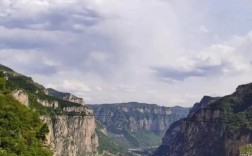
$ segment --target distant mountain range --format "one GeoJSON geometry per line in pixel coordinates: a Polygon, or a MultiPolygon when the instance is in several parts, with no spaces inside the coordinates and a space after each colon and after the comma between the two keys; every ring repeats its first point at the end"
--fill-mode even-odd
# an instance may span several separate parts
{"type": "Polygon", "coordinates": [[[95,118],[102,125],[106,128],[109,137],[113,140],[119,144],[121,144],[124,149],[135,148],[145,148],[153,146],[157,146],[161,144],[161,140],[164,133],[171,124],[176,121],[188,115],[189,108],[175,107],[162,107],[155,104],[151,104],[132,102],[127,103],[108,104],[90,105],[87,106],[94,111],[95,118]]]}

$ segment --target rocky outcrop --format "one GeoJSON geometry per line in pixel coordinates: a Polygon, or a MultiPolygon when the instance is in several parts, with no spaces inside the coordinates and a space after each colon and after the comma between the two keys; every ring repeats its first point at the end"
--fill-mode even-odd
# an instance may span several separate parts
{"type": "Polygon", "coordinates": [[[22,90],[15,90],[12,94],[14,98],[22,104],[28,107],[29,105],[29,98],[26,92],[22,90]]]}
{"type": "Polygon", "coordinates": [[[70,112],[81,113],[85,113],[87,115],[92,115],[93,113],[93,111],[87,108],[89,107],[86,106],[67,106],[69,107],[65,107],[62,109],[66,112],[70,112]]]}
{"type": "Polygon", "coordinates": [[[85,100],[84,102],[83,98],[80,98],[71,94],[67,94],[64,98],[63,96],[63,100],[69,101],[75,103],[82,104],[80,105],[85,105],[85,100]]]}
{"type": "Polygon", "coordinates": [[[55,97],[56,97],[63,100],[71,102],[76,103],[83,105],[85,105],[85,101],[83,99],[69,93],[60,92],[51,88],[45,89],[45,94],[55,97]]]}
{"type": "Polygon", "coordinates": [[[59,107],[59,105],[58,101],[54,100],[53,101],[43,100],[37,99],[37,102],[46,107],[48,107],[55,108],[55,109],[59,107]]]}
{"type": "Polygon", "coordinates": [[[238,87],[236,91],[232,94],[216,100],[214,102],[210,102],[213,100],[207,100],[203,107],[199,107],[198,108],[199,104],[195,105],[194,112],[192,113],[186,118],[173,123],[167,131],[163,139],[162,144],[155,153],[154,156],[203,156],[214,156],[218,155],[225,156],[239,156],[239,147],[246,144],[250,144],[252,141],[252,124],[251,120],[252,104],[252,84],[246,84],[238,87]]]}
{"type": "Polygon", "coordinates": [[[194,113],[201,109],[205,107],[209,104],[214,102],[220,99],[220,97],[216,97],[204,96],[201,100],[200,102],[194,104],[194,105],[190,111],[188,115],[188,117],[192,116],[194,113]]]}
{"type": "Polygon", "coordinates": [[[43,122],[48,124],[49,129],[49,133],[46,137],[46,141],[49,146],[53,151],[55,156],[93,156],[97,155],[97,148],[99,144],[98,142],[98,138],[95,132],[95,130],[96,126],[94,117],[88,116],[89,117],[83,116],[71,116],[64,115],[60,116],[55,116],[54,118],[46,117],[42,117],[43,122]]]}

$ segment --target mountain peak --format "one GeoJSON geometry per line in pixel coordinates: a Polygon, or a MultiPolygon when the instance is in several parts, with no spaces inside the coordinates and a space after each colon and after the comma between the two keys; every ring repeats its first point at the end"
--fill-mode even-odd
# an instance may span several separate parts
{"type": "Polygon", "coordinates": [[[239,85],[236,89],[236,93],[244,93],[247,92],[245,93],[252,92],[252,83],[248,83],[248,84],[239,85]]]}
{"type": "Polygon", "coordinates": [[[221,98],[219,97],[215,97],[207,96],[205,95],[200,101],[200,102],[195,103],[191,110],[190,111],[188,116],[191,116],[196,112],[201,109],[205,107],[209,104],[218,100],[219,99],[221,98]]]}

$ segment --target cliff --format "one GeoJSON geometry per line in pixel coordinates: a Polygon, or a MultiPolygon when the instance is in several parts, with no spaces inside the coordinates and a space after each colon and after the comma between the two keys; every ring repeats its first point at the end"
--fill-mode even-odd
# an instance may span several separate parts
{"type": "Polygon", "coordinates": [[[195,112],[205,107],[209,104],[214,102],[220,99],[220,97],[216,97],[204,96],[201,100],[200,102],[194,104],[194,105],[190,111],[188,115],[188,117],[192,116],[195,112]]]}
{"type": "Polygon", "coordinates": [[[29,98],[25,91],[21,90],[14,90],[12,94],[14,98],[22,104],[26,106],[27,108],[29,105],[29,98]]]}
{"type": "MultiPolygon", "coordinates": [[[[174,122],[184,117],[186,117],[189,111],[189,108],[175,107],[163,107],[153,104],[149,104],[133,102],[128,103],[113,104],[91,105],[87,106],[93,110],[97,121],[106,128],[108,133],[108,137],[114,142],[122,146],[119,146],[125,150],[133,148],[147,148],[152,146],[156,146],[160,145],[162,136],[163,136],[166,129],[174,122]]],[[[104,144],[100,143],[101,147],[104,144]]]]}
{"type": "Polygon", "coordinates": [[[82,104],[80,105],[85,105],[85,100],[84,102],[83,98],[80,98],[76,96],[69,93],[66,93],[55,90],[51,88],[47,88],[49,89],[45,89],[45,94],[55,97],[59,98],[60,99],[75,103],[82,104]]]}
{"type": "Polygon", "coordinates": [[[133,132],[141,130],[145,130],[156,133],[160,133],[162,131],[167,129],[171,123],[183,117],[186,117],[189,109],[185,108],[180,109],[185,110],[184,114],[177,113],[179,110],[173,112],[173,108],[167,107],[162,107],[157,105],[151,104],[146,104],[134,102],[129,103],[113,104],[91,105],[87,105],[93,110],[95,115],[97,115],[96,119],[105,125],[111,132],[119,130],[125,128],[131,132],[133,132]]]}
{"type": "MultiPolygon", "coordinates": [[[[98,141],[98,137],[96,133],[96,122],[91,110],[89,110],[87,106],[83,106],[83,102],[77,101],[75,100],[81,99],[74,96],[69,93],[65,93],[68,94],[62,98],[45,93],[45,88],[41,85],[33,81],[32,78],[17,73],[11,69],[0,64],[0,78],[5,79],[6,83],[2,85],[1,89],[5,92],[10,92],[13,97],[22,104],[26,106],[30,110],[39,114],[41,119],[45,126],[43,128],[43,132],[49,132],[46,136],[41,137],[45,147],[48,147],[52,151],[54,156],[93,156],[97,155],[97,149],[99,145],[98,141]]],[[[35,124],[33,123],[29,123],[30,125],[35,124]]]]}
{"type": "Polygon", "coordinates": [[[54,152],[54,156],[93,156],[97,154],[98,140],[95,130],[96,126],[94,117],[76,116],[71,116],[64,115],[60,116],[55,116],[54,118],[46,117],[41,117],[43,122],[47,124],[49,128],[49,133],[46,137],[46,142],[49,146],[54,152]]]}
{"type": "Polygon", "coordinates": [[[173,123],[167,131],[163,139],[162,144],[155,153],[154,156],[192,156],[190,155],[199,156],[214,156],[218,155],[225,156],[238,156],[240,147],[247,144],[251,144],[252,140],[252,123],[251,118],[252,106],[252,84],[248,84],[239,86],[236,91],[232,94],[213,101],[212,100],[208,100],[203,108],[196,106],[192,109],[196,110],[193,112],[186,118],[173,123]]]}

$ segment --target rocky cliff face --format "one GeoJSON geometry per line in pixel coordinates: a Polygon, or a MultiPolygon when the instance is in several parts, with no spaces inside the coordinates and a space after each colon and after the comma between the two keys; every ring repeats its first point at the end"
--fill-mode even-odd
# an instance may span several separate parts
{"type": "Polygon", "coordinates": [[[55,109],[59,107],[59,105],[58,101],[54,100],[53,101],[43,100],[37,99],[37,102],[46,107],[48,107],[55,108],[55,109]]]}
{"type": "Polygon", "coordinates": [[[48,135],[46,137],[46,145],[51,148],[55,156],[94,156],[98,154],[97,149],[99,145],[98,141],[98,137],[95,130],[96,129],[96,125],[94,116],[92,115],[92,111],[86,107],[82,106],[76,107],[78,106],[70,106],[65,108],[64,106],[63,111],[67,113],[72,113],[64,115],[44,116],[41,117],[42,121],[48,125],[49,131],[48,135]]]}
{"type": "Polygon", "coordinates": [[[106,126],[111,132],[125,128],[131,132],[135,132],[141,130],[145,130],[157,133],[167,129],[171,123],[183,117],[187,116],[189,109],[187,108],[180,108],[185,110],[184,114],[178,113],[173,111],[173,108],[166,107],[162,107],[157,105],[144,104],[133,102],[132,103],[114,104],[93,105],[89,105],[90,108],[93,109],[95,115],[97,115],[96,119],[106,126]]]}
{"type": "Polygon", "coordinates": [[[91,105],[87,106],[93,110],[97,120],[106,127],[108,132],[109,136],[118,141],[124,143],[123,147],[130,148],[145,147],[156,146],[160,144],[161,138],[165,131],[173,122],[178,120],[183,117],[186,117],[190,109],[186,108],[176,107],[174,112],[173,108],[166,107],[162,107],[157,105],[152,104],[145,104],[141,103],[131,102],[132,103],[111,104],[95,105],[91,105]]]}
{"type": "Polygon", "coordinates": [[[203,108],[207,106],[207,105],[216,101],[219,99],[220,99],[220,97],[216,97],[204,96],[201,100],[200,102],[194,104],[194,105],[190,111],[188,115],[188,117],[192,116],[194,113],[203,108]]]}
{"type": "Polygon", "coordinates": [[[28,107],[29,105],[29,100],[28,96],[26,92],[22,90],[14,90],[12,94],[14,98],[22,104],[28,107]]]}
{"type": "Polygon", "coordinates": [[[64,115],[60,116],[57,116],[53,118],[46,117],[42,117],[42,121],[48,125],[49,129],[49,133],[46,137],[46,141],[49,146],[53,151],[54,152],[54,156],[92,156],[97,155],[98,139],[96,134],[95,131],[96,126],[94,117],[76,116],[71,116],[64,115]]]}
{"type": "Polygon", "coordinates": [[[55,90],[51,88],[46,89],[44,90],[45,94],[55,97],[59,98],[60,99],[75,103],[82,104],[80,105],[85,105],[85,100],[84,102],[83,98],[80,98],[69,93],[66,93],[55,90]]]}
{"type": "Polygon", "coordinates": [[[157,156],[192,156],[190,155],[199,156],[214,156],[218,155],[225,156],[239,156],[239,147],[245,144],[248,144],[252,142],[252,125],[251,121],[252,103],[252,84],[246,84],[238,87],[235,93],[232,94],[219,99],[214,102],[210,102],[213,100],[208,100],[203,108],[199,107],[195,105],[194,111],[185,119],[180,120],[171,125],[164,136],[162,144],[159,148],[154,155],[157,156]]]}

